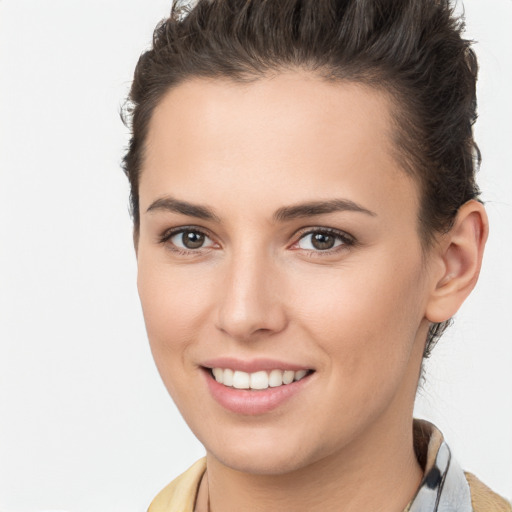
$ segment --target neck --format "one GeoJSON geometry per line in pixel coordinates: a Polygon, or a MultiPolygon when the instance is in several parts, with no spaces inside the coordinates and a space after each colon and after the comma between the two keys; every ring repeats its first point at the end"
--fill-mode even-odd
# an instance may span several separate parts
{"type": "MultiPolygon", "coordinates": [[[[280,509],[308,512],[353,512],[363,510],[378,510],[382,512],[402,512],[413,497],[421,481],[422,472],[414,453],[411,420],[399,426],[391,416],[392,425],[384,425],[378,421],[377,431],[368,432],[342,451],[291,473],[278,475],[257,475],[240,472],[227,467],[209,453],[207,457],[207,481],[210,506],[209,512],[229,512],[243,510],[249,512],[256,512],[280,509]]],[[[202,496],[207,497],[203,489],[202,496]]],[[[205,508],[197,506],[199,511],[205,508]]]]}

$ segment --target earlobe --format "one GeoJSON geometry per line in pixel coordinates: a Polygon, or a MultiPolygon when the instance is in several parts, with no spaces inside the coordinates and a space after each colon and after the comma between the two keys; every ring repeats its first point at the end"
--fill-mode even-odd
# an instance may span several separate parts
{"type": "Polygon", "coordinates": [[[482,261],[484,249],[488,234],[488,221],[484,206],[476,200],[470,200],[460,208],[452,229],[441,239],[436,258],[440,260],[442,272],[434,277],[432,290],[427,307],[426,316],[429,321],[435,323],[444,322],[453,316],[473,289],[478,279],[482,261]]]}

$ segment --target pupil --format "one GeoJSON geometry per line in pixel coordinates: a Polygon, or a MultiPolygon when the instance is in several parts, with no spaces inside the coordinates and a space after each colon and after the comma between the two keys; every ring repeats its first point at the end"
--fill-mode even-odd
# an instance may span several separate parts
{"type": "Polygon", "coordinates": [[[329,249],[333,247],[335,242],[334,237],[326,234],[320,233],[315,233],[312,238],[312,245],[317,249],[321,250],[325,250],[329,249]]]}
{"type": "Polygon", "coordinates": [[[194,249],[198,248],[202,246],[204,242],[205,235],[201,233],[195,232],[187,231],[183,233],[182,239],[184,246],[190,249],[194,249]]]}

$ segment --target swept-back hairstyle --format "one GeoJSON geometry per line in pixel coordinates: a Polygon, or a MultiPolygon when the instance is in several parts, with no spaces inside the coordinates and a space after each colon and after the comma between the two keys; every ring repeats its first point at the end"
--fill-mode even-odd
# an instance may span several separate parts
{"type": "MultiPolygon", "coordinates": [[[[122,164],[131,184],[131,208],[136,236],[140,222],[138,189],[148,128],[153,111],[168,90],[192,78],[217,78],[246,82],[288,70],[299,69],[308,71],[325,80],[357,82],[386,91],[391,101],[394,126],[394,142],[397,161],[418,183],[421,193],[418,228],[425,249],[432,245],[435,234],[449,230],[461,205],[479,195],[475,179],[475,169],[480,161],[480,154],[473,138],[472,127],[476,118],[476,91],[477,61],[470,42],[463,38],[464,22],[456,16],[451,0],[201,0],[193,2],[176,2],[169,17],[155,28],[152,48],[142,54],[137,64],[131,89],[123,116],[133,135],[122,164]]],[[[448,325],[444,323],[431,325],[425,349],[425,357],[448,325]]]]}

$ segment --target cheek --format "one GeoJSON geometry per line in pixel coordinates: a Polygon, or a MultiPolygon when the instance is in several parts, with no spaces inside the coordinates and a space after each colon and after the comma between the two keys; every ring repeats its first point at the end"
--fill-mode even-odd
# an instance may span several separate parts
{"type": "Polygon", "coordinates": [[[424,285],[421,268],[416,257],[394,263],[395,258],[383,254],[359,268],[341,268],[327,275],[301,281],[300,290],[295,290],[302,298],[298,303],[296,317],[324,351],[333,366],[333,371],[342,371],[346,378],[356,379],[374,384],[378,381],[388,379],[391,372],[400,372],[407,362],[423,318],[423,302],[422,289],[424,285]]]}
{"type": "Polygon", "coordinates": [[[166,385],[170,386],[169,378],[184,371],[188,362],[187,352],[192,343],[200,337],[208,312],[206,305],[209,301],[205,295],[210,287],[205,282],[204,276],[198,275],[184,268],[178,269],[171,269],[168,265],[152,260],[144,254],[139,254],[137,284],[149,341],[155,362],[166,385]]]}
{"type": "Polygon", "coordinates": [[[365,265],[365,272],[358,272],[353,268],[339,271],[338,276],[306,283],[301,293],[300,309],[295,316],[302,321],[301,328],[323,353],[324,401],[315,405],[319,416],[325,419],[319,426],[318,436],[332,435],[334,439],[351,438],[358,429],[370,424],[393,404],[402,404],[415,393],[419,367],[419,361],[415,343],[422,337],[418,335],[422,320],[421,301],[417,298],[423,282],[417,265],[403,262],[399,272],[382,259],[379,266],[365,265]]]}

